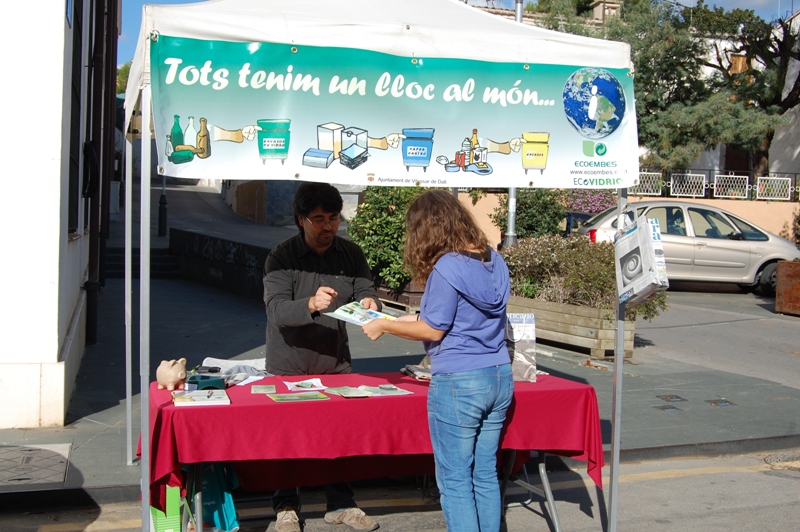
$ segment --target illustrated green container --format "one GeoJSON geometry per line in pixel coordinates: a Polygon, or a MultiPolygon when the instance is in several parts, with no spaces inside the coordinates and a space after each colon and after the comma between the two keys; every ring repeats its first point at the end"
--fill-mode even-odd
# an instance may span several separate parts
{"type": "Polygon", "coordinates": [[[256,121],[260,129],[257,133],[259,155],[265,165],[267,159],[280,159],[282,164],[288,156],[290,140],[290,119],[261,119],[256,121]]]}

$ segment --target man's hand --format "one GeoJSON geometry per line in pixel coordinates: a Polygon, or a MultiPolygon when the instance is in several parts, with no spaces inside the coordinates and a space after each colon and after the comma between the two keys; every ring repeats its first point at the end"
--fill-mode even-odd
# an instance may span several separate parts
{"type": "Polygon", "coordinates": [[[339,294],[333,288],[322,286],[318,288],[315,296],[310,297],[308,305],[311,313],[320,312],[329,308],[335,297],[339,294]]]}
{"type": "Polygon", "coordinates": [[[378,310],[378,306],[376,302],[371,298],[365,298],[360,301],[361,306],[367,309],[376,311],[378,310]]]}

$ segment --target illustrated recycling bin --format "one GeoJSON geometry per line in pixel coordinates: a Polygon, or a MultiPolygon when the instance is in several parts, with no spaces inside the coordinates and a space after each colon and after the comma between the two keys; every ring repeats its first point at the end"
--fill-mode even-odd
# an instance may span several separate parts
{"type": "Polygon", "coordinates": [[[401,130],[404,137],[402,141],[402,148],[403,162],[408,172],[411,166],[420,167],[425,171],[430,164],[432,151],[434,128],[405,128],[401,130]]]}
{"type": "Polygon", "coordinates": [[[522,164],[526,174],[529,169],[539,169],[542,173],[546,167],[549,149],[549,133],[545,132],[525,132],[521,134],[523,140],[521,150],[522,164]]]}
{"type": "Polygon", "coordinates": [[[258,148],[262,163],[266,164],[266,160],[271,159],[280,159],[282,164],[288,156],[290,140],[290,119],[261,119],[256,121],[260,129],[257,133],[258,148]]]}

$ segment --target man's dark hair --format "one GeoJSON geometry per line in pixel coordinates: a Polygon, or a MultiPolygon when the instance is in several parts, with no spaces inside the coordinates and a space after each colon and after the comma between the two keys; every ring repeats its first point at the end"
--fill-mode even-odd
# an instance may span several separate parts
{"type": "Polygon", "coordinates": [[[300,216],[307,217],[310,212],[321,206],[323,211],[334,214],[340,213],[343,207],[343,201],[341,195],[337,189],[328,183],[307,182],[301,184],[295,193],[293,203],[294,221],[301,233],[303,233],[303,229],[297,217],[300,216]]]}

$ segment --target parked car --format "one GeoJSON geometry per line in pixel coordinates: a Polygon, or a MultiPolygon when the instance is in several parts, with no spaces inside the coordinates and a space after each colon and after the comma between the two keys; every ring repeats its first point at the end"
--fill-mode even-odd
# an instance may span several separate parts
{"type": "Polygon", "coordinates": [[[562,236],[567,237],[577,233],[581,226],[582,226],[595,215],[594,214],[581,212],[567,212],[560,225],[562,232],[562,236]]]}
{"type": "MultiPolygon", "coordinates": [[[[792,260],[800,256],[800,251],[793,242],[764,230],[734,214],[712,206],[688,202],[659,200],[629,203],[624,216],[632,223],[634,208],[637,217],[643,214],[648,218],[655,218],[659,221],[669,280],[735,283],[745,290],[759,288],[764,295],[774,296],[777,273],[777,261],[782,260],[792,260]]],[[[606,241],[613,242],[617,229],[617,206],[591,217],[577,232],[596,242],[606,241]]]]}

